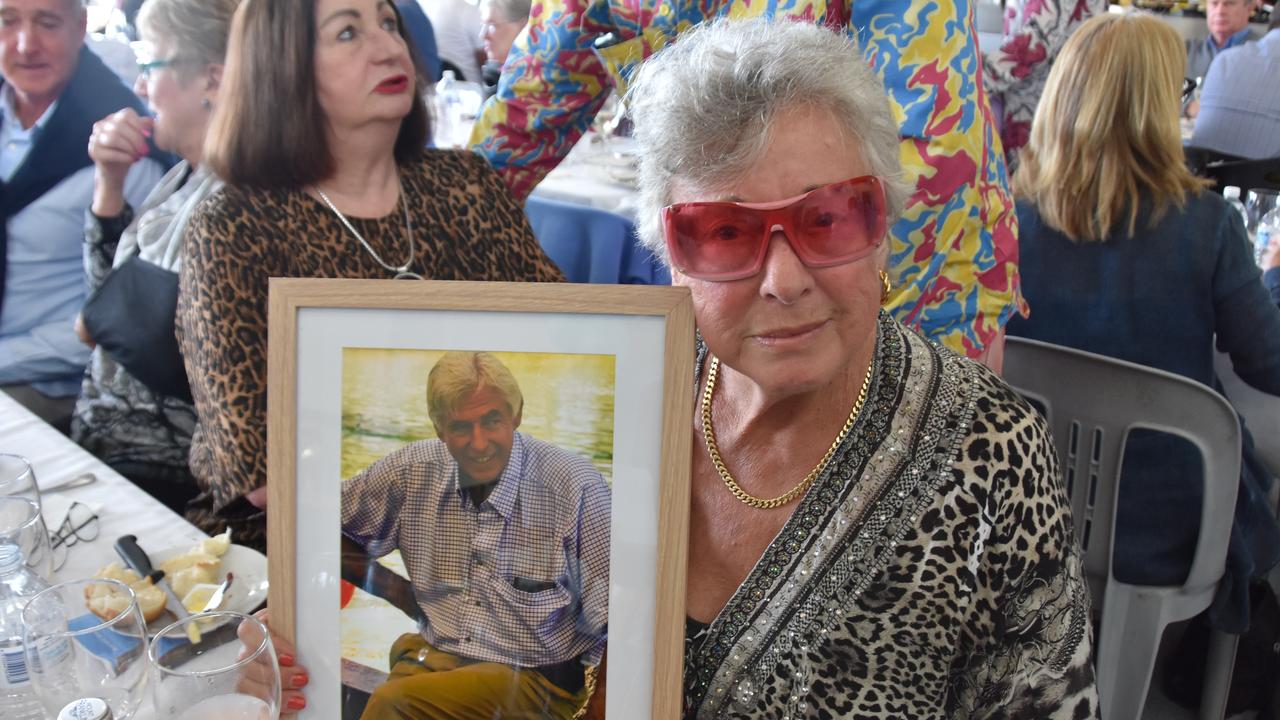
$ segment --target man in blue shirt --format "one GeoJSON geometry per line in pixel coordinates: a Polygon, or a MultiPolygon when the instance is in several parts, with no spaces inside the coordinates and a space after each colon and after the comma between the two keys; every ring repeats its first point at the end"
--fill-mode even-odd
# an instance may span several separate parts
{"type": "Polygon", "coordinates": [[[456,719],[476,717],[570,718],[586,701],[585,670],[600,663],[605,639],[609,569],[610,490],[597,469],[575,453],[518,432],[523,410],[522,393],[510,371],[489,352],[447,352],[430,371],[427,384],[428,412],[439,439],[415,442],[380,460],[342,485],[343,578],[364,583],[419,622],[419,632],[400,636],[390,651],[391,678],[375,689],[362,717],[456,719]],[[399,550],[409,577],[407,584],[366,561],[399,550]]]}
{"type": "Polygon", "coordinates": [[[1255,8],[1257,0],[1208,0],[1206,8],[1206,20],[1209,31],[1208,37],[1198,40],[1190,40],[1186,41],[1187,61],[1185,77],[1192,78],[1204,78],[1214,57],[1223,50],[1240,45],[1248,41],[1257,39],[1257,34],[1249,28],[1249,18],[1255,8]]]}
{"type": "MultiPolygon", "coordinates": [[[[77,340],[72,324],[86,297],[82,247],[86,214],[94,191],[94,168],[86,150],[94,122],[124,107],[146,112],[138,98],[84,45],[86,14],[81,0],[0,0],[0,388],[53,424],[62,426],[69,418],[90,351],[77,340]]],[[[146,159],[132,167],[124,190],[129,203],[137,207],[164,171],[161,164],[146,159]]]]}
{"type": "Polygon", "coordinates": [[[1262,39],[1224,51],[1214,60],[1205,78],[1191,145],[1243,158],[1263,159],[1280,157],[1280,13],[1273,13],[1269,31],[1262,39]]]}

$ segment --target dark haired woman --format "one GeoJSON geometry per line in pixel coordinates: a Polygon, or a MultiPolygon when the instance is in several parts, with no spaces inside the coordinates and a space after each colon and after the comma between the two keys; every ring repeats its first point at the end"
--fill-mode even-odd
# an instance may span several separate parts
{"type": "Polygon", "coordinates": [[[521,210],[483,159],[466,152],[424,150],[428,121],[406,35],[390,0],[309,0],[304,2],[243,4],[235,20],[229,45],[223,100],[214,117],[205,156],[211,168],[229,184],[202,207],[189,228],[181,282],[178,331],[198,415],[190,461],[202,493],[188,508],[189,519],[210,533],[232,525],[238,542],[265,545],[266,304],[269,277],[354,278],[417,277],[454,280],[557,281],[563,276],[537,245],[521,210]]]}

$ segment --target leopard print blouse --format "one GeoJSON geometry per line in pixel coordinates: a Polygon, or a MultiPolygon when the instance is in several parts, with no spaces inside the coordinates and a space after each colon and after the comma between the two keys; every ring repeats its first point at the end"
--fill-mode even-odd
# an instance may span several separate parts
{"type": "MultiPolygon", "coordinates": [[[[265,546],[265,515],[242,497],[266,482],[267,306],[269,277],[387,279],[393,275],[378,264],[321,201],[299,190],[259,191],[228,187],[208,199],[193,218],[185,240],[178,309],[178,333],[199,421],[192,442],[190,465],[202,492],[187,506],[188,519],[210,534],[231,526],[237,543],[265,546]]],[[[417,248],[411,270],[433,280],[563,281],[562,273],[543,252],[532,233],[522,210],[483,158],[466,151],[429,151],[399,168],[417,248]]],[[[349,219],[387,264],[399,265],[406,257],[404,212],[400,204],[382,219],[349,219]]]]}
{"type": "Polygon", "coordinates": [[[847,438],[743,583],[708,627],[689,623],[685,667],[685,718],[703,720],[738,718],[849,719],[908,718],[915,720],[1025,718],[1069,720],[1099,717],[1091,655],[1090,598],[1052,443],[1044,419],[986,368],[929,343],[881,313],[873,379],[864,409],[847,438]]]}

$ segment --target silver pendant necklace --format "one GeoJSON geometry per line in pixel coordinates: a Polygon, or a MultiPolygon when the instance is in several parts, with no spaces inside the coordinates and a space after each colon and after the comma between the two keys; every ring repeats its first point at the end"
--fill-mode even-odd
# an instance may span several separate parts
{"type": "Polygon", "coordinates": [[[357,239],[360,244],[379,265],[390,272],[395,273],[395,279],[424,279],[421,275],[410,270],[416,255],[416,249],[408,207],[408,199],[404,189],[402,180],[400,180],[400,202],[404,215],[406,234],[406,242],[409,254],[405,263],[399,266],[393,266],[384,261],[361,234],[356,229],[344,214],[340,211],[323,190],[315,186],[316,192],[328,207],[337,217],[349,232],[357,239]]]}

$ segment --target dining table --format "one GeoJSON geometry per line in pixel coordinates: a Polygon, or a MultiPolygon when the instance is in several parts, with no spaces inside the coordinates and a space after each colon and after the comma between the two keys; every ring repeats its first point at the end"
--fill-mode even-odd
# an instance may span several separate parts
{"type": "MultiPolygon", "coordinates": [[[[84,504],[97,515],[99,531],[94,540],[77,542],[68,548],[65,563],[48,579],[53,583],[90,578],[106,565],[117,560],[114,545],[116,539],[125,534],[135,535],[140,545],[149,551],[191,546],[208,536],[181,516],[152,497],[4,393],[0,391],[0,452],[24,456],[33,469],[41,493],[42,509],[46,524],[51,530],[57,529],[75,501],[84,504]]],[[[144,700],[134,720],[152,720],[156,715],[149,700],[144,700]]]]}
{"type": "Polygon", "coordinates": [[[638,202],[636,145],[632,137],[612,136],[606,139],[590,130],[555,169],[550,172],[532,191],[525,208],[533,232],[548,255],[562,270],[570,282],[621,284],[670,284],[670,275],[665,266],[639,242],[636,232],[638,202]]]}

